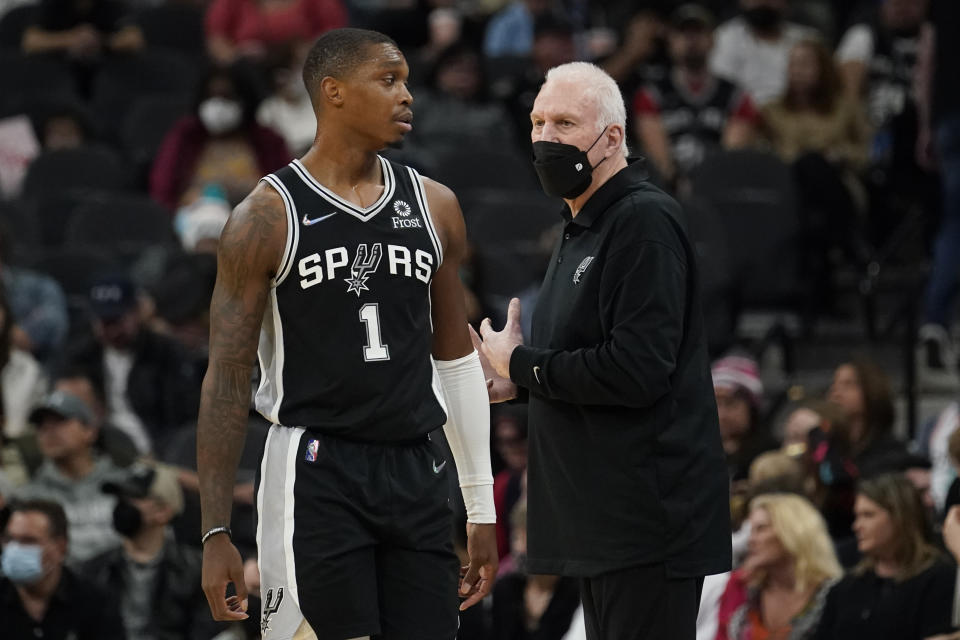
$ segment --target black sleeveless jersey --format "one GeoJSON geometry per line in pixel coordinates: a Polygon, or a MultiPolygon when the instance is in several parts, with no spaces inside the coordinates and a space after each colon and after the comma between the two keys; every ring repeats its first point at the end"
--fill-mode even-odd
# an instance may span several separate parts
{"type": "Polygon", "coordinates": [[[366,441],[386,442],[416,438],[444,424],[446,417],[431,357],[432,335],[429,286],[442,260],[442,246],[431,218],[421,177],[412,169],[380,158],[385,189],[377,201],[365,209],[345,200],[322,186],[298,160],[262,179],[281,195],[287,212],[288,232],[284,255],[269,293],[258,350],[262,378],[256,396],[256,409],[271,422],[366,441]]]}
{"type": "Polygon", "coordinates": [[[646,89],[658,103],[664,128],[672,147],[674,159],[681,173],[688,173],[703,161],[705,157],[720,150],[724,129],[743,94],[732,83],[720,78],[710,78],[710,84],[702,94],[694,95],[681,84],[671,72],[661,79],[647,85],[646,89]]]}

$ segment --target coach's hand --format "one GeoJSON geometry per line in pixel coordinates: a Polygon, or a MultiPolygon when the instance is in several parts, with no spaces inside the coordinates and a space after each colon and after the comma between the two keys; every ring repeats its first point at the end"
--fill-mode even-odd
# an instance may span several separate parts
{"type": "Polygon", "coordinates": [[[523,337],[521,325],[521,306],[519,298],[512,298],[508,306],[506,323],[501,331],[494,331],[490,318],[485,318],[480,325],[480,334],[482,338],[482,345],[481,352],[488,360],[493,369],[502,377],[509,379],[510,360],[514,349],[523,344],[523,337]]]}
{"type": "Polygon", "coordinates": [[[247,592],[242,561],[240,554],[227,535],[214,535],[204,544],[202,567],[202,587],[214,619],[218,621],[234,621],[249,618],[246,612],[248,604],[247,592]],[[236,595],[226,598],[227,585],[232,582],[236,590],[236,595]]]}
{"type": "Polygon", "coordinates": [[[498,560],[495,524],[473,524],[467,523],[467,534],[468,538],[467,547],[470,563],[461,581],[459,594],[461,598],[467,598],[460,604],[460,611],[465,610],[480,601],[489,594],[494,583],[498,567],[498,560]]]}
{"type": "Polygon", "coordinates": [[[471,325],[468,324],[468,328],[474,348],[477,350],[481,363],[482,369],[487,386],[489,401],[492,404],[504,402],[511,400],[517,397],[517,385],[510,380],[499,375],[493,368],[483,351],[483,341],[471,325]]]}

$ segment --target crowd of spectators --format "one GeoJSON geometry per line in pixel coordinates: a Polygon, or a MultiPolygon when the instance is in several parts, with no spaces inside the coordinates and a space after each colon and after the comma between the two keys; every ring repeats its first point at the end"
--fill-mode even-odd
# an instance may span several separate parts
{"type": "MultiPolygon", "coordinates": [[[[950,327],[960,259],[960,167],[956,161],[960,99],[944,60],[959,59],[960,25],[954,0],[645,0],[418,0],[0,0],[0,542],[0,618],[11,637],[229,640],[259,637],[258,576],[252,526],[253,476],[263,443],[263,421],[254,413],[235,491],[234,529],[252,596],[249,623],[231,627],[212,623],[200,590],[195,424],[207,347],[207,308],[215,277],[217,240],[231,209],[259,180],[310,148],[317,123],[299,73],[308,46],[324,31],[346,25],[379,29],[395,38],[407,56],[416,121],[404,148],[386,152],[457,189],[473,245],[465,270],[472,321],[494,313],[506,295],[532,296],[556,227],[532,214],[544,209],[529,167],[529,111],[547,69],[574,60],[593,60],[617,79],[624,93],[632,151],[646,156],[653,181],[685,202],[697,246],[711,227],[696,212],[724,205],[698,197],[705,167],[754,154],[789,177],[798,230],[791,239],[818,314],[836,313],[837,271],[866,266],[914,218],[921,220],[924,258],[933,264],[919,338],[921,371],[956,392],[960,387],[950,327]],[[529,211],[503,210],[503,203],[530,203],[529,211]]],[[[895,435],[895,394],[887,373],[867,356],[837,363],[830,387],[778,412],[750,344],[711,343],[715,391],[730,479],[736,569],[704,584],[698,638],[930,638],[954,632],[955,563],[939,538],[960,528],[960,477],[960,408],[953,402],[908,442],[895,435]]],[[[526,573],[526,415],[521,405],[491,412],[501,574],[490,602],[463,615],[460,637],[482,640],[578,640],[584,636],[575,581],[526,573]]],[[[730,247],[755,243],[740,226],[730,247]]]]}

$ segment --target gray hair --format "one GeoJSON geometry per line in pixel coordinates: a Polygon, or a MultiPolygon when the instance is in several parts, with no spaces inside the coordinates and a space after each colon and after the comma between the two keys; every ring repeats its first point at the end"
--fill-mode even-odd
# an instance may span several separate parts
{"type": "Polygon", "coordinates": [[[597,108],[597,133],[608,126],[616,124],[622,127],[624,134],[620,149],[624,156],[628,155],[626,136],[626,110],[624,100],[616,81],[600,67],[588,62],[571,62],[552,68],[547,72],[544,85],[554,81],[575,83],[581,87],[580,91],[593,100],[597,108]]]}

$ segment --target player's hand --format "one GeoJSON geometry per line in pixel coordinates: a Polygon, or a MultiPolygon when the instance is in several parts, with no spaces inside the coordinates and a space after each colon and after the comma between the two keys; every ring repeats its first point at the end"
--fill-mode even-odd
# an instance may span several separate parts
{"type": "Polygon", "coordinates": [[[203,547],[202,576],[202,587],[214,619],[218,621],[234,621],[247,619],[248,594],[244,576],[244,569],[240,554],[227,535],[219,534],[211,537],[203,547]],[[226,598],[227,585],[232,582],[236,590],[236,595],[226,598]]]}
{"type": "Polygon", "coordinates": [[[488,317],[482,321],[480,328],[480,334],[483,340],[481,353],[486,357],[493,368],[501,377],[509,379],[509,370],[510,358],[514,349],[524,343],[520,321],[521,317],[521,306],[518,298],[514,298],[510,301],[507,313],[507,319],[503,329],[498,332],[493,330],[491,321],[488,317]]]}
{"type": "Polygon", "coordinates": [[[460,611],[463,611],[480,601],[489,594],[494,583],[498,567],[498,557],[495,524],[473,524],[467,523],[467,549],[471,564],[461,570],[462,575],[459,592],[460,597],[465,599],[460,606],[460,611]]]}
{"type": "Polygon", "coordinates": [[[514,399],[517,395],[517,385],[507,378],[502,377],[495,371],[487,358],[484,354],[482,348],[483,342],[472,326],[468,325],[468,328],[473,344],[479,355],[483,372],[487,387],[489,399],[489,403],[499,403],[514,399]]]}

